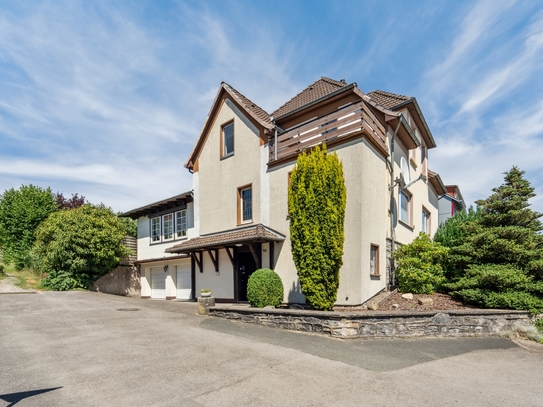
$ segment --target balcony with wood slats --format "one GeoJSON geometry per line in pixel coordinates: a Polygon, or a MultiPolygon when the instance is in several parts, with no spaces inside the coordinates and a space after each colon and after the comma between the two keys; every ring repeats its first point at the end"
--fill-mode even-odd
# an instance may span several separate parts
{"type": "Polygon", "coordinates": [[[363,101],[360,101],[340,108],[326,115],[317,118],[290,129],[278,135],[276,141],[273,136],[269,138],[269,166],[294,159],[300,152],[311,148],[324,142],[329,147],[362,137],[366,137],[371,144],[387,157],[388,151],[386,143],[386,132],[384,126],[363,101]]]}

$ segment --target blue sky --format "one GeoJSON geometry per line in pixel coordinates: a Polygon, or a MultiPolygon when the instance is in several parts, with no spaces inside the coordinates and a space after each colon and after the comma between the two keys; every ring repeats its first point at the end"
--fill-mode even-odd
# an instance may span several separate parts
{"type": "Polygon", "coordinates": [[[439,146],[430,151],[430,169],[439,173],[446,184],[458,184],[467,202],[486,197],[503,181],[503,173],[515,165],[526,171],[539,196],[532,201],[534,209],[543,212],[543,7],[542,1],[280,1],[274,2],[252,1],[61,1],[3,0],[0,5],[0,191],[30,183],[63,192],[67,196],[78,192],[94,203],[102,202],[122,212],[191,189],[191,177],[183,165],[193,147],[221,81],[225,81],[270,112],[323,75],[356,83],[362,91],[382,90],[416,97],[439,146]]]}

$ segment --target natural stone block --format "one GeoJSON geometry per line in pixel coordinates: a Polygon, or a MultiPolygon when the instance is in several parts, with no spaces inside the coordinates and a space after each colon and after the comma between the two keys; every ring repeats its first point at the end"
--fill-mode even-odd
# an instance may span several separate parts
{"type": "Polygon", "coordinates": [[[425,306],[432,306],[433,304],[433,299],[431,298],[418,298],[418,303],[425,306]]]}
{"type": "Polygon", "coordinates": [[[432,322],[438,324],[446,324],[450,322],[451,320],[451,318],[449,314],[442,313],[438,313],[433,317],[432,322]]]}
{"type": "Polygon", "coordinates": [[[401,297],[407,300],[413,300],[413,298],[414,298],[412,293],[405,293],[407,294],[402,294],[401,297]]]}
{"type": "Polygon", "coordinates": [[[198,309],[199,315],[209,315],[209,307],[215,306],[215,297],[202,297],[198,298],[198,305],[199,305],[198,309]]]}
{"type": "Polygon", "coordinates": [[[375,311],[379,309],[379,307],[378,303],[369,303],[367,306],[368,309],[371,310],[375,311]]]}

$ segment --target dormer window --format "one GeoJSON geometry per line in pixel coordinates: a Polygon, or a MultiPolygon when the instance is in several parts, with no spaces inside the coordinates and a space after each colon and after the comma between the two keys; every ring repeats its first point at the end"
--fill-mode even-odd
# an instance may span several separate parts
{"type": "Polygon", "coordinates": [[[223,125],[221,129],[221,157],[227,157],[234,154],[234,121],[223,125]]]}

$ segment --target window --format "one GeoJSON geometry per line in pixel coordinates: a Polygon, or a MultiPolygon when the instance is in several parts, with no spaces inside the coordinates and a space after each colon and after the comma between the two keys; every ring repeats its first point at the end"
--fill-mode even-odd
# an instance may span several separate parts
{"type": "Polygon", "coordinates": [[[422,232],[428,234],[430,234],[430,213],[424,208],[423,207],[422,214],[422,232]]]}
{"type": "Polygon", "coordinates": [[[405,191],[404,190],[400,190],[399,194],[400,210],[400,220],[406,224],[411,226],[411,196],[405,191]]]}
{"type": "Polygon", "coordinates": [[[169,240],[173,239],[174,223],[173,214],[168,214],[163,216],[163,233],[164,240],[169,240]]]}
{"type": "Polygon", "coordinates": [[[238,189],[238,224],[250,222],[252,221],[252,186],[244,187],[238,189]]]}
{"type": "Polygon", "coordinates": [[[150,219],[151,229],[151,243],[158,243],[178,239],[186,238],[188,225],[187,224],[187,209],[178,210],[178,211],[165,214],[161,216],[156,216],[150,219]]]}
{"type": "Polygon", "coordinates": [[[234,154],[234,122],[229,123],[222,126],[222,143],[221,148],[222,150],[221,157],[226,157],[234,154]]]}
{"type": "Polygon", "coordinates": [[[187,217],[186,210],[181,210],[183,211],[176,212],[176,236],[177,238],[186,237],[187,235],[187,217]]]}
{"type": "Polygon", "coordinates": [[[377,245],[372,244],[370,250],[370,275],[373,276],[377,276],[380,274],[379,271],[379,246],[377,245]]]}
{"type": "Polygon", "coordinates": [[[160,217],[156,217],[151,219],[151,241],[154,242],[159,242],[161,239],[161,219],[160,217]]]}

